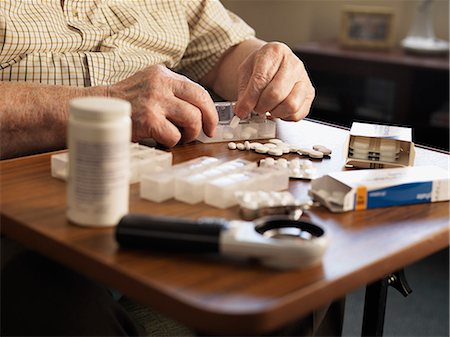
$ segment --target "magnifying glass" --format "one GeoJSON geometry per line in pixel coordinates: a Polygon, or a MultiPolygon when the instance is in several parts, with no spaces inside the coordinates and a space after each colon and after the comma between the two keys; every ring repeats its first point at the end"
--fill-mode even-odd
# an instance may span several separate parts
{"type": "Polygon", "coordinates": [[[323,228],[305,220],[293,219],[287,216],[269,216],[252,221],[228,220],[221,218],[201,218],[197,220],[171,217],[159,217],[137,214],[130,214],[123,217],[116,228],[116,240],[124,247],[195,253],[215,253],[227,256],[235,256],[256,259],[266,266],[278,269],[300,269],[319,264],[328,246],[329,240],[323,228]]]}

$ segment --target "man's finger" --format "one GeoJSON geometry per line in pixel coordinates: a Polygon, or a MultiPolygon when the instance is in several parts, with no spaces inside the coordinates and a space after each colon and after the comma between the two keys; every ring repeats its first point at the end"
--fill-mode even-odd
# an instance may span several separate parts
{"type": "Polygon", "coordinates": [[[290,93],[283,102],[278,105],[275,109],[271,110],[271,116],[280,118],[284,120],[297,121],[298,113],[302,107],[308,95],[308,89],[309,85],[303,81],[301,81],[296,83],[290,93]]]}
{"type": "MultiPolygon", "coordinates": [[[[240,90],[235,112],[242,117],[255,109],[262,92],[272,80],[275,75],[278,71],[281,63],[281,58],[277,55],[266,55],[264,52],[263,54],[256,56],[252,71],[244,90],[240,90]]],[[[243,77],[242,82],[248,78],[243,77]]]]}
{"type": "Polygon", "coordinates": [[[254,110],[259,113],[273,110],[288,97],[296,83],[300,77],[299,73],[293,69],[287,66],[286,63],[283,63],[271,81],[262,92],[258,100],[258,102],[254,110]]]}
{"type": "Polygon", "coordinates": [[[202,127],[202,114],[200,110],[195,106],[183,100],[176,98],[172,99],[166,110],[166,118],[178,127],[182,128],[182,141],[188,142],[196,139],[199,134],[202,127]]]}
{"type": "Polygon", "coordinates": [[[213,137],[215,129],[218,123],[218,115],[213,102],[208,92],[204,88],[197,84],[189,80],[186,79],[181,81],[176,81],[173,87],[173,92],[176,97],[191,104],[195,106],[199,109],[201,113],[203,129],[206,135],[213,137]]]}
{"type": "Polygon", "coordinates": [[[181,134],[177,127],[168,120],[164,118],[165,119],[155,119],[151,121],[150,137],[154,139],[159,143],[164,145],[168,147],[173,147],[179,142],[181,138],[181,134]]]}

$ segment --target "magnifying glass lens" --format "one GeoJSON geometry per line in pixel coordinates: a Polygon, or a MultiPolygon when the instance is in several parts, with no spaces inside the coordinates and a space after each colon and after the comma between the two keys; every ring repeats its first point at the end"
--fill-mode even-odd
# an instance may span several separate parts
{"type": "Polygon", "coordinates": [[[309,222],[297,220],[288,219],[284,218],[277,218],[262,222],[261,224],[256,227],[256,231],[268,238],[288,240],[310,240],[316,237],[321,237],[324,233],[323,229],[309,222]]]}

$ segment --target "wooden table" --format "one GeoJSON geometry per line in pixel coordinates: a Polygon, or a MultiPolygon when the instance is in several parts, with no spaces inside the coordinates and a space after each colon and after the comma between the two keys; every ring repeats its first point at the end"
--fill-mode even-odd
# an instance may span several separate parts
{"type": "MultiPolygon", "coordinates": [[[[1,162],[1,233],[68,266],[121,291],[141,302],[149,305],[199,331],[210,334],[259,334],[272,331],[353,290],[448,246],[449,240],[449,203],[443,202],[334,214],[321,207],[313,208],[309,213],[311,220],[325,228],[331,236],[331,243],[321,266],[306,270],[279,272],[239,260],[226,260],[202,256],[186,256],[120,249],[113,236],[114,229],[93,229],[77,227],[69,224],[66,219],[66,184],[50,176],[50,153],[1,162]]],[[[319,172],[324,173],[343,169],[344,159],[342,155],[346,130],[306,121],[295,123],[278,122],[278,137],[289,143],[308,146],[318,143],[328,146],[333,150],[332,158],[313,161],[319,172]]],[[[221,210],[202,204],[191,206],[173,200],[159,204],[140,199],[138,185],[134,184],[130,193],[130,207],[132,212],[181,216],[195,218],[206,216],[238,217],[238,207],[221,210]]],[[[229,151],[225,143],[212,144],[189,144],[173,149],[175,164],[204,154],[228,159],[240,157],[256,160],[264,157],[253,152],[229,151]]],[[[417,148],[416,165],[434,164],[448,169],[448,154],[417,148]]],[[[292,181],[289,188],[297,197],[306,196],[310,183],[299,181],[292,181]]]]}

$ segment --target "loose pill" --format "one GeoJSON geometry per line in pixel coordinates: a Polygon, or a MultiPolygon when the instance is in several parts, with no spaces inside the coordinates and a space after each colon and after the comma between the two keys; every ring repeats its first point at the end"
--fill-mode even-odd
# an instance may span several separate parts
{"type": "Polygon", "coordinates": [[[264,146],[266,146],[268,148],[277,148],[277,145],[276,145],[272,143],[265,143],[264,146]]]}
{"type": "Polygon", "coordinates": [[[257,148],[255,147],[262,146],[262,144],[257,142],[251,142],[250,145],[250,149],[254,150],[255,149],[257,148]]]}
{"type": "Polygon", "coordinates": [[[240,119],[239,117],[235,115],[231,120],[229,124],[229,127],[234,129],[235,128],[239,125],[240,119]]]}
{"type": "Polygon", "coordinates": [[[263,146],[258,146],[255,148],[255,152],[259,153],[264,154],[268,152],[269,148],[265,147],[267,146],[261,145],[263,146]]]}
{"type": "Polygon", "coordinates": [[[250,150],[251,149],[250,144],[250,142],[249,141],[245,141],[244,144],[244,146],[246,150],[250,150]]]}
{"type": "Polygon", "coordinates": [[[322,145],[314,145],[313,148],[315,150],[323,153],[323,154],[328,156],[329,155],[332,153],[332,150],[322,145]]]}
{"type": "Polygon", "coordinates": [[[236,143],[233,142],[229,142],[228,144],[228,148],[231,150],[235,150],[237,147],[236,143]]]}
{"type": "Polygon", "coordinates": [[[245,150],[245,147],[243,143],[237,143],[236,145],[237,149],[242,151],[245,150]]]}
{"type": "Polygon", "coordinates": [[[302,155],[309,155],[309,154],[311,150],[306,148],[299,147],[297,152],[302,155]]]}
{"type": "Polygon", "coordinates": [[[272,148],[268,150],[268,154],[275,156],[280,156],[284,153],[283,152],[281,149],[277,148],[272,148]]]}
{"type": "Polygon", "coordinates": [[[322,152],[314,150],[310,150],[308,155],[312,158],[319,159],[323,158],[324,154],[322,152]]]}
{"type": "Polygon", "coordinates": [[[283,143],[283,141],[279,139],[270,139],[269,142],[274,144],[278,144],[283,143]]]}

